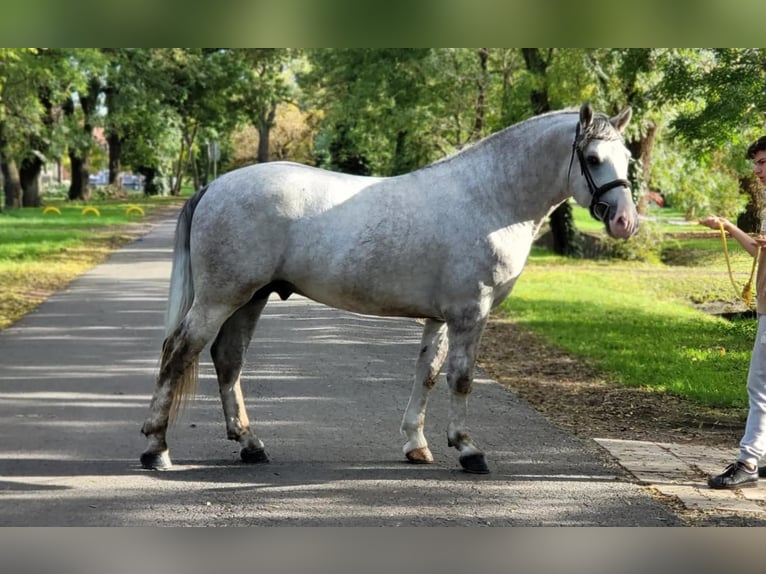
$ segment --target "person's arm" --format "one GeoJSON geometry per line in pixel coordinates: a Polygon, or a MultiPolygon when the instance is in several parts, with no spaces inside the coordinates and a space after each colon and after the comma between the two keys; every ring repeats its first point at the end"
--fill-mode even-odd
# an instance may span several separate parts
{"type": "Polygon", "coordinates": [[[724,230],[730,234],[732,238],[736,240],[751,256],[755,256],[759,245],[755,238],[752,237],[725,218],[711,215],[699,220],[700,224],[715,230],[720,230],[720,224],[723,224],[724,230]]]}

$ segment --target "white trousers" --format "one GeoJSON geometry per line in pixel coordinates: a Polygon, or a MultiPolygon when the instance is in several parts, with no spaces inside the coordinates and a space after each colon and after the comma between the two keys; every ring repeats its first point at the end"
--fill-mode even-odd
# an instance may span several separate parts
{"type": "Polygon", "coordinates": [[[766,315],[759,315],[757,332],[751,357],[748,375],[747,386],[749,401],[749,411],[744,435],[740,443],[740,459],[756,466],[766,453],[766,315]]]}

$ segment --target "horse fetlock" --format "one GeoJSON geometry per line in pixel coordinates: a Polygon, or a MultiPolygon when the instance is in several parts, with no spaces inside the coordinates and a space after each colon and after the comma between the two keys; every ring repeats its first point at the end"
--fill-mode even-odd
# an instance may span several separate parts
{"type": "Polygon", "coordinates": [[[141,428],[141,433],[147,437],[151,437],[156,435],[160,435],[164,437],[167,427],[167,419],[164,423],[158,420],[153,418],[148,418],[143,424],[141,428]]]}
{"type": "Polygon", "coordinates": [[[467,449],[472,448],[472,442],[470,436],[467,432],[461,431],[453,431],[448,433],[448,446],[458,449],[461,453],[467,449]]]}
{"type": "Polygon", "coordinates": [[[227,428],[227,439],[233,441],[242,442],[244,436],[250,436],[249,429],[243,430],[238,427],[236,428],[227,428]]]}

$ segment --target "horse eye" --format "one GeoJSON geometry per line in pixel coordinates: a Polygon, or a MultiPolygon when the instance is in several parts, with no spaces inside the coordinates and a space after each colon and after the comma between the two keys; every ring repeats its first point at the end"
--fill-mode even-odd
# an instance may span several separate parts
{"type": "Polygon", "coordinates": [[[592,155],[587,157],[587,163],[591,166],[598,166],[600,163],[599,157],[595,156],[592,155]]]}

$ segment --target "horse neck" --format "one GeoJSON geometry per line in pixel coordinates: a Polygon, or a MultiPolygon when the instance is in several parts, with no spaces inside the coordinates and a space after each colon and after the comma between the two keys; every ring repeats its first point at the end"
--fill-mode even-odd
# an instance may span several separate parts
{"type": "Polygon", "coordinates": [[[465,192],[479,196],[501,214],[510,214],[515,221],[540,221],[555,207],[571,195],[567,179],[572,142],[575,134],[576,114],[556,113],[536,117],[498,132],[458,154],[445,163],[445,168],[453,172],[453,176],[471,184],[465,185],[465,192]]]}

